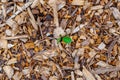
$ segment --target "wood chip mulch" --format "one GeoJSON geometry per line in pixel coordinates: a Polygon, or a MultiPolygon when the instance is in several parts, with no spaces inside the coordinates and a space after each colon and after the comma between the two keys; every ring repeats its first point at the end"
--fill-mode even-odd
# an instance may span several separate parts
{"type": "Polygon", "coordinates": [[[120,0],[0,0],[0,80],[119,80],[120,78],[120,0]],[[62,40],[64,36],[68,36],[72,39],[72,43],[68,44],[63,41],[62,40]],[[62,39],[58,42],[58,38],[62,39]]]}

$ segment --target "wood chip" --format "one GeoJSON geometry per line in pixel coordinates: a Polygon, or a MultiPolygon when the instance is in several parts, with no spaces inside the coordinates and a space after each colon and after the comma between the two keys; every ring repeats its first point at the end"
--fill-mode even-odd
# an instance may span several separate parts
{"type": "Polygon", "coordinates": [[[93,6],[92,5],[91,10],[95,10],[102,9],[104,7],[101,5],[96,5],[98,6],[93,6]]]}
{"type": "Polygon", "coordinates": [[[71,80],[75,80],[74,73],[72,70],[71,75],[71,80]]]}
{"type": "Polygon", "coordinates": [[[53,50],[45,50],[47,51],[42,51],[32,57],[34,58],[33,59],[38,60],[42,61],[40,60],[51,58],[58,55],[56,51],[55,50],[51,51],[53,50]]]}
{"type": "Polygon", "coordinates": [[[7,65],[9,65],[17,63],[17,59],[15,58],[10,59],[7,63],[7,65]]]}
{"type": "Polygon", "coordinates": [[[12,67],[10,66],[4,66],[3,69],[8,77],[10,79],[11,79],[14,73],[14,71],[12,67]]]}
{"type": "Polygon", "coordinates": [[[95,64],[102,67],[109,67],[110,65],[102,61],[100,61],[95,64]]]}
{"type": "Polygon", "coordinates": [[[83,3],[86,1],[82,0],[73,0],[71,4],[74,5],[80,6],[85,4],[83,3]]]}
{"type": "Polygon", "coordinates": [[[56,27],[58,28],[55,28],[53,33],[55,38],[59,38],[61,34],[61,36],[62,36],[66,35],[65,34],[64,30],[60,27],[56,27]]]}
{"type": "Polygon", "coordinates": [[[0,42],[0,48],[4,48],[7,49],[8,48],[8,44],[7,40],[1,39],[0,40],[1,44],[0,42]]]}
{"type": "Polygon", "coordinates": [[[102,42],[101,42],[98,47],[98,49],[102,50],[106,48],[105,47],[106,45],[102,42]]]}
{"type": "Polygon", "coordinates": [[[13,77],[14,80],[21,80],[22,76],[22,73],[20,72],[16,72],[13,77]]]}
{"type": "Polygon", "coordinates": [[[83,70],[82,70],[84,77],[85,75],[86,80],[95,80],[94,76],[83,66],[83,70]]]}

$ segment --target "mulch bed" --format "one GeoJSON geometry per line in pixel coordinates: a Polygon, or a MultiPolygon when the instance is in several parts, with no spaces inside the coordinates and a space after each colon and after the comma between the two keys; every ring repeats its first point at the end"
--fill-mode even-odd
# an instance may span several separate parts
{"type": "Polygon", "coordinates": [[[0,80],[119,80],[120,78],[120,0],[1,0],[0,3],[0,80]]]}

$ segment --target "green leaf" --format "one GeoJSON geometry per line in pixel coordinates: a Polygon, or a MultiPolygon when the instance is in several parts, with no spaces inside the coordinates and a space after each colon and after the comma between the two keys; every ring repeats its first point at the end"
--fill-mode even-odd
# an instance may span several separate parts
{"type": "Polygon", "coordinates": [[[72,41],[72,39],[68,36],[64,36],[62,39],[62,41],[66,43],[66,44],[70,44],[72,41]]]}
{"type": "Polygon", "coordinates": [[[57,38],[57,43],[61,42],[62,38],[57,38]]]}

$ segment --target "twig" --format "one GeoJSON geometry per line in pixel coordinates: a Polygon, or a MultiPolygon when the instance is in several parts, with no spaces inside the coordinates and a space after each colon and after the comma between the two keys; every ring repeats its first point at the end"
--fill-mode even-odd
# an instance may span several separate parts
{"type": "Polygon", "coordinates": [[[40,20],[41,19],[37,18],[37,22],[39,27],[39,30],[42,38],[43,40],[43,35],[41,25],[40,20]]]}
{"type": "MultiPolygon", "coordinates": [[[[25,4],[25,5],[21,7],[22,8],[18,10],[7,20],[6,21],[6,22],[11,19],[13,18],[24,10],[28,7],[34,2],[31,1],[25,4]]],[[[7,14],[12,11],[10,10],[13,10],[13,7],[11,8],[7,11],[7,14]]],[[[6,25],[6,23],[2,23],[4,24],[0,24],[0,27],[2,27],[6,25]]]]}
{"type": "Polygon", "coordinates": [[[30,9],[31,8],[27,8],[29,16],[31,17],[29,19],[31,23],[32,24],[34,29],[37,30],[38,30],[38,26],[37,25],[34,17],[30,9]]]}
{"type": "Polygon", "coordinates": [[[57,6],[56,2],[58,1],[55,0],[49,0],[49,2],[48,2],[53,9],[54,19],[54,24],[57,26],[55,27],[59,27],[58,15],[57,10],[57,6]]]}
{"type": "Polygon", "coordinates": [[[22,9],[17,10],[8,20],[13,18],[24,10],[28,7],[34,2],[31,1],[25,4],[25,5],[20,8],[22,9]]]}
{"type": "Polygon", "coordinates": [[[106,62],[109,62],[111,58],[111,52],[118,39],[119,37],[119,36],[115,38],[108,48],[107,52],[108,56],[108,61],[106,62]]]}
{"type": "Polygon", "coordinates": [[[107,68],[101,68],[97,69],[94,71],[93,72],[97,74],[103,74],[107,72],[118,71],[120,71],[120,67],[112,67],[114,66],[107,68]]]}
{"type": "Polygon", "coordinates": [[[2,39],[11,40],[16,39],[27,38],[30,36],[26,35],[20,35],[18,36],[9,37],[5,37],[2,39]]]}
{"type": "Polygon", "coordinates": [[[56,64],[56,66],[62,77],[63,79],[63,74],[61,68],[60,69],[59,65],[56,64]]]}
{"type": "Polygon", "coordinates": [[[72,70],[71,75],[71,80],[75,80],[74,73],[72,70]]]}

